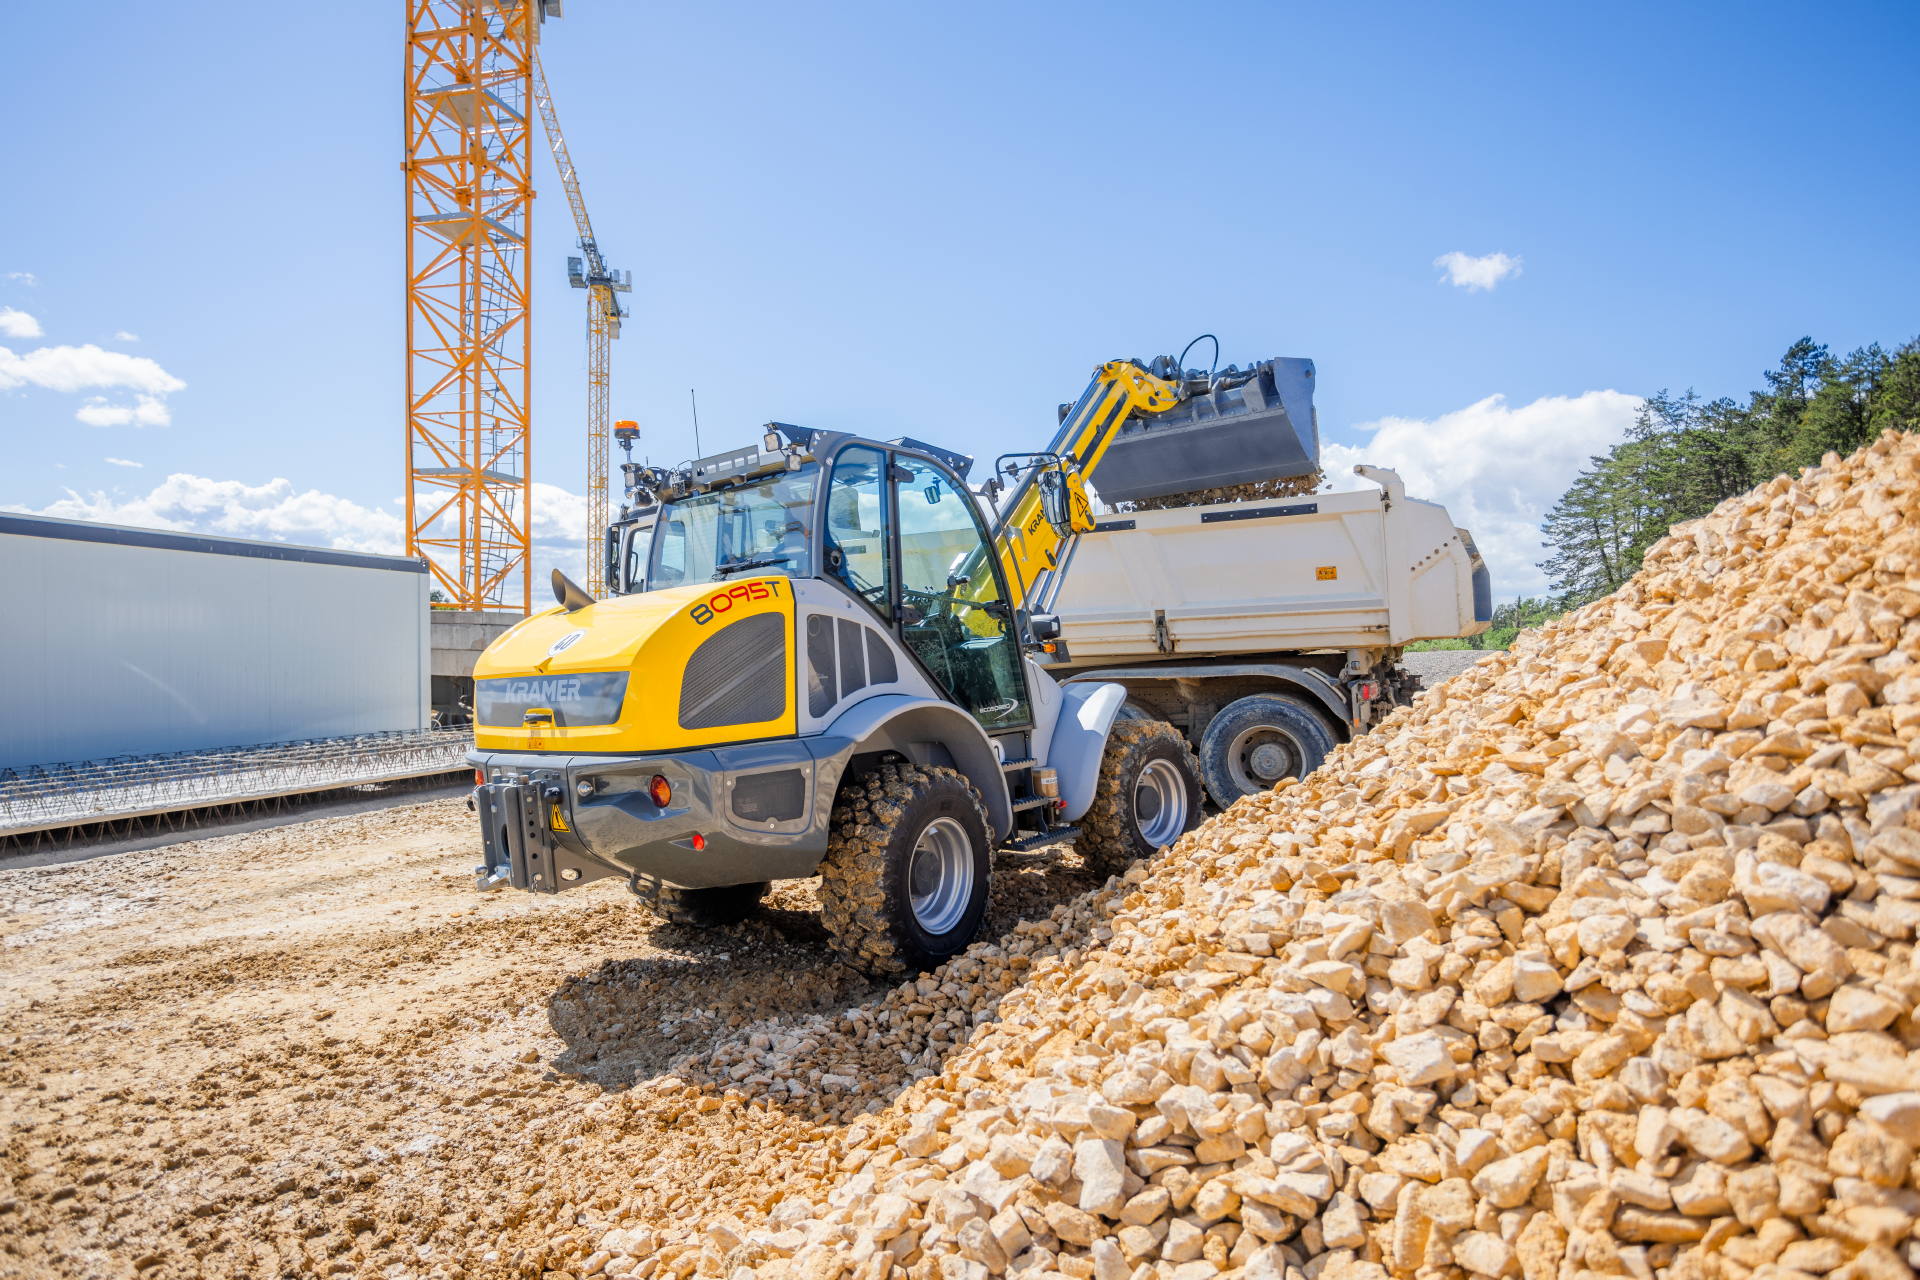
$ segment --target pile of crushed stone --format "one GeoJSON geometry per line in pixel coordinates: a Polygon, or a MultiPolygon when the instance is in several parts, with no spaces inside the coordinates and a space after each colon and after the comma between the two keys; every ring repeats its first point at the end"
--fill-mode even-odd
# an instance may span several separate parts
{"type": "Polygon", "coordinates": [[[1116,504],[1115,511],[1152,511],[1222,503],[1254,501],[1311,494],[1325,481],[1318,469],[1306,476],[1273,479],[1247,484],[1204,489],[1116,504]]]}
{"type": "Polygon", "coordinates": [[[1914,1159],[1920,1140],[1920,978],[1910,965],[1920,897],[1920,768],[1906,751],[1920,725],[1920,442],[1901,434],[1729,501],[1654,545],[1641,572],[1617,593],[1517,641],[1334,753],[1313,777],[1237,804],[1163,853],[1043,921],[847,1013],[840,1048],[737,1041],[667,1083],[750,1132],[774,1080],[845,1089],[844,1046],[931,1072],[836,1135],[762,1203],[742,1203],[669,1250],[649,1251],[652,1228],[634,1222],[564,1251],[516,1254],[524,1269],[745,1280],[1055,1280],[1384,1280],[1594,1280],[1906,1280],[1919,1256],[1914,1159]]]}

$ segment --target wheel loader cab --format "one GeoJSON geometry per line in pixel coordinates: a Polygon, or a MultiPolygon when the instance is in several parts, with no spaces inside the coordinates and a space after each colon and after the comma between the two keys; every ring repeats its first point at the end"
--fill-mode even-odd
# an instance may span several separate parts
{"type": "Polygon", "coordinates": [[[932,682],[978,720],[990,735],[1031,725],[1031,699],[1007,595],[980,510],[962,481],[945,467],[929,459],[863,442],[845,445],[833,459],[821,530],[824,576],[855,596],[902,645],[932,682]]]}

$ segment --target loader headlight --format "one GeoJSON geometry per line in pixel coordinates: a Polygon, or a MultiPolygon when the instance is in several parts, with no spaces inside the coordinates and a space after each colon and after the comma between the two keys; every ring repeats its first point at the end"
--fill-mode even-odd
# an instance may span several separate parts
{"type": "Polygon", "coordinates": [[[663,775],[654,775],[648,787],[648,794],[655,804],[662,809],[670,808],[672,799],[672,789],[668,780],[663,775]]]}

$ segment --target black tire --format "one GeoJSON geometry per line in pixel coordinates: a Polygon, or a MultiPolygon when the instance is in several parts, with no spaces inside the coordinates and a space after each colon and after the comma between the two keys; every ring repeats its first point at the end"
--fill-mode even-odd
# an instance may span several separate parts
{"type": "Polygon", "coordinates": [[[842,785],[833,810],[828,851],[821,867],[823,915],[831,947],[851,964],[870,973],[884,975],[933,968],[969,945],[986,914],[992,867],[990,827],[978,790],[951,768],[889,764],[842,785]],[[915,866],[921,874],[916,898],[915,866]]]}
{"type": "Polygon", "coordinates": [[[1200,769],[1210,795],[1223,810],[1242,797],[1267,791],[1284,778],[1303,778],[1319,768],[1336,743],[1332,731],[1321,716],[1300,701],[1281,695],[1252,695],[1226,706],[1208,725],[1199,747],[1200,769]]]}
{"type": "Polygon", "coordinates": [[[770,882],[756,882],[732,886],[701,888],[684,888],[660,885],[658,903],[646,899],[649,909],[670,923],[698,929],[711,929],[737,923],[750,914],[770,888],[770,882]]]}
{"type": "Polygon", "coordinates": [[[1093,804],[1080,821],[1083,830],[1074,845],[1091,869],[1105,875],[1120,874],[1136,859],[1149,859],[1203,820],[1200,769],[1192,751],[1179,731],[1163,720],[1116,720],[1109,733],[1093,804]]]}
{"type": "Polygon", "coordinates": [[[1157,718],[1138,704],[1128,700],[1122,706],[1115,717],[1117,721],[1152,721],[1157,718]]]}

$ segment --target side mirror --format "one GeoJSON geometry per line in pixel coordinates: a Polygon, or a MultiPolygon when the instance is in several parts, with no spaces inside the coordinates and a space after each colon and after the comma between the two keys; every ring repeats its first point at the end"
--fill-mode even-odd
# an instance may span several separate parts
{"type": "Polygon", "coordinates": [[[1035,614],[1029,616],[1028,629],[1031,639],[1037,644],[1057,640],[1061,633],[1061,623],[1058,615],[1048,614],[1035,614]]]}

